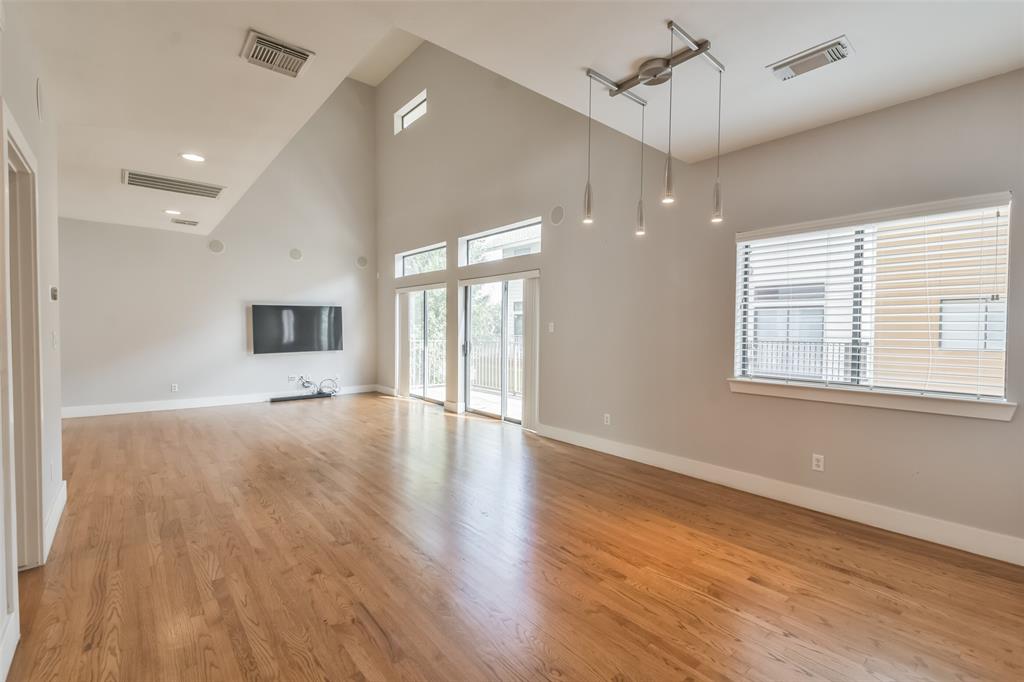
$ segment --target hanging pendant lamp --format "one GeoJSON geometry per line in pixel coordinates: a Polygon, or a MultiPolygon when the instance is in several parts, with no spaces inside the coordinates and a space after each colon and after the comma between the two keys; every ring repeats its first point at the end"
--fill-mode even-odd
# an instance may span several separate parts
{"type": "Polygon", "coordinates": [[[644,150],[645,106],[641,106],[641,114],[640,162],[640,190],[637,211],[635,233],[636,236],[644,236],[646,232],[643,198],[643,190],[644,150]]]}
{"type": "MultiPolygon", "coordinates": [[[[673,173],[672,164],[672,130],[673,108],[673,96],[674,70],[670,60],[669,65],[669,107],[668,130],[668,148],[665,166],[664,179],[664,189],[661,201],[664,204],[671,204],[675,202],[674,193],[673,173]]],[[[670,48],[669,52],[670,58],[674,51],[674,32],[670,30],[670,48]]]]}
{"type": "Polygon", "coordinates": [[[589,225],[593,223],[593,200],[591,184],[591,151],[592,129],[592,101],[593,79],[588,77],[589,84],[588,95],[588,120],[587,143],[587,180],[585,188],[583,203],[583,224],[589,225]]]}
{"type": "Polygon", "coordinates": [[[724,219],[722,195],[720,183],[721,129],[722,78],[722,70],[718,71],[718,112],[717,135],[716,168],[716,174],[713,192],[713,207],[711,219],[711,223],[717,224],[723,222],[724,219]]]}

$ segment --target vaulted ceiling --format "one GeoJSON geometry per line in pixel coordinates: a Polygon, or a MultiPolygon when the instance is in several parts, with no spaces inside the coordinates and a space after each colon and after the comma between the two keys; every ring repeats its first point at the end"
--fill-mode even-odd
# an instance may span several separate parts
{"type": "MultiPolygon", "coordinates": [[[[696,37],[711,40],[713,53],[724,63],[723,151],[734,150],[913,99],[1024,66],[1024,2],[753,2],[649,3],[627,2],[368,2],[50,2],[16,3],[9,9],[27,23],[47,73],[44,88],[59,121],[61,215],[82,219],[166,229],[176,228],[162,210],[172,208],[200,221],[191,231],[209,233],[297,131],[347,75],[375,85],[425,39],[580,112],[586,112],[588,65],[616,79],[627,77],[644,58],[669,52],[668,18],[674,19],[696,37]],[[317,53],[297,80],[256,68],[238,57],[246,33],[252,27],[317,53]],[[765,65],[845,33],[856,52],[851,58],[787,82],[776,81],[765,65]],[[119,183],[122,167],[227,186],[217,201],[125,187],[119,183]],[[180,152],[198,151],[209,159],[201,166],[181,160],[180,152]]],[[[714,154],[717,74],[697,59],[677,69],[672,154],[690,163],[714,154]]],[[[594,118],[627,134],[639,136],[640,111],[636,104],[595,91],[594,118]]],[[[647,141],[664,150],[667,146],[667,87],[640,88],[648,100],[647,141]]]]}

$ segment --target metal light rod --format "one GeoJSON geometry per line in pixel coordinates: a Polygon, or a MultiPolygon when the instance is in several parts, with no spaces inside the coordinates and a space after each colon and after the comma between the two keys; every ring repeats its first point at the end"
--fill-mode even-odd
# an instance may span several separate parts
{"type": "Polygon", "coordinates": [[[589,77],[595,81],[603,85],[609,89],[611,95],[620,94],[642,106],[646,106],[648,101],[628,91],[617,92],[620,85],[610,78],[592,69],[588,68],[586,72],[589,77]]]}
{"type": "MultiPolygon", "coordinates": [[[[677,36],[693,50],[697,50],[700,44],[681,27],[673,21],[669,20],[668,26],[677,36]]],[[[726,67],[705,48],[701,53],[704,58],[715,68],[723,73],[726,67]]]]}
{"type": "MultiPolygon", "coordinates": [[[[701,41],[695,49],[685,48],[668,58],[670,68],[685,62],[701,54],[705,54],[711,44],[707,41],[701,41]]],[[[642,83],[640,76],[636,74],[631,77],[618,83],[614,89],[610,93],[613,97],[620,94],[628,94],[628,91],[642,83]]]]}

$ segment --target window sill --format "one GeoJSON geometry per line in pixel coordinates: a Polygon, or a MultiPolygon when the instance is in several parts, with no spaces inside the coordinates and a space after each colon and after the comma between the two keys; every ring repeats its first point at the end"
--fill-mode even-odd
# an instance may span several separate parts
{"type": "Polygon", "coordinates": [[[728,379],[731,392],[737,393],[777,397],[927,413],[949,415],[1009,422],[1013,417],[1017,406],[1016,402],[995,399],[987,400],[969,399],[953,397],[917,395],[908,393],[841,387],[824,387],[818,385],[732,377],[728,379]]]}

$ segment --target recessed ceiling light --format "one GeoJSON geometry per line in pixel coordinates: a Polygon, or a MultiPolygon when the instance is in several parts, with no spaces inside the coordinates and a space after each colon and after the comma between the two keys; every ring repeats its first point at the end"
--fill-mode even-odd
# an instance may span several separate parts
{"type": "Polygon", "coordinates": [[[181,215],[181,211],[173,209],[165,209],[164,212],[166,214],[176,216],[181,215]]]}
{"type": "Polygon", "coordinates": [[[189,152],[190,153],[183,153],[179,156],[185,160],[198,163],[205,162],[205,157],[198,154],[189,152]]]}

